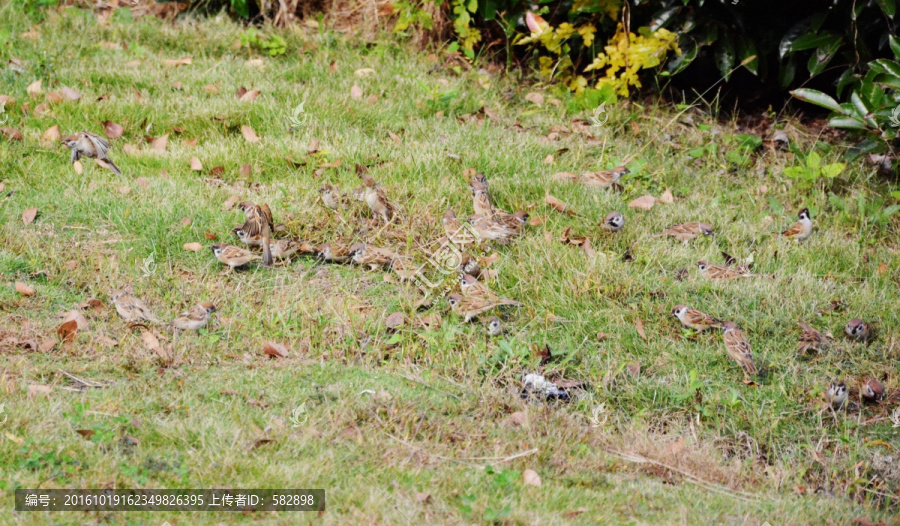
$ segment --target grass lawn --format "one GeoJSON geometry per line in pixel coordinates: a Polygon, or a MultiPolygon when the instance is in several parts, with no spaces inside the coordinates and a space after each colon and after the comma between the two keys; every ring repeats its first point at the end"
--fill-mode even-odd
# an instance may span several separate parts
{"type": "MultiPolygon", "coordinates": [[[[173,24],[118,12],[104,23],[87,10],[42,11],[25,16],[9,4],[0,8],[0,94],[12,97],[1,116],[22,138],[0,137],[0,274],[0,488],[1,524],[298,524],[474,524],[848,524],[856,517],[896,524],[900,487],[897,431],[891,420],[900,387],[900,265],[897,217],[882,217],[896,188],[861,163],[851,163],[837,178],[809,183],[783,175],[800,157],[764,144],[751,153],[741,149],[740,123],[717,122],[704,105],[681,112],[651,101],[610,105],[594,127],[582,121],[591,111],[571,112],[569,96],[518,83],[500,73],[466,69],[446,53],[419,53],[391,38],[369,44],[306,26],[280,32],[288,52],[275,58],[236,45],[244,29],[222,18],[173,24]],[[392,274],[302,259],[269,269],[258,266],[225,275],[208,248],[212,238],[237,245],[230,229],[244,220],[234,204],[238,198],[267,204],[291,234],[316,245],[337,240],[387,246],[424,264],[426,246],[442,235],[441,216],[450,207],[462,218],[474,213],[464,169],[486,173],[494,203],[507,210],[528,210],[534,224],[510,245],[491,247],[490,288],[525,305],[501,311],[507,334],[490,339],[481,321],[465,324],[442,300],[418,310],[421,293],[392,274]],[[13,513],[13,488],[325,488],[325,513],[13,513]],[[719,330],[697,334],[682,328],[669,312],[682,302],[738,324],[746,333],[762,373],[751,386],[726,354],[719,330]],[[164,324],[133,328],[117,315],[109,294],[128,285],[164,323],[203,300],[219,309],[209,329],[175,336],[164,324]],[[401,212],[393,226],[377,225],[360,201],[337,215],[320,204],[317,189],[328,182],[347,192],[360,184],[355,165],[365,165],[401,212]],[[109,150],[121,177],[84,158],[78,175],[58,138],[84,129],[103,136],[105,120],[125,128],[109,150]],[[584,383],[570,403],[533,403],[519,398],[522,375],[539,371],[551,379],[584,383]],[[699,276],[697,260],[723,263],[722,251],[752,262],[762,277],[715,283],[699,276]],[[630,170],[617,188],[596,191],[552,176],[612,168],[625,160],[630,170]],[[833,349],[817,358],[797,359],[798,320],[835,334],[833,349]],[[682,221],[708,221],[718,233],[687,244],[654,234],[682,221]],[[797,245],[777,238],[806,206],[818,226],[810,239],[797,245]],[[822,410],[823,392],[834,378],[851,386],[851,407],[836,413],[822,410]],[[858,383],[870,375],[882,380],[891,396],[879,405],[859,406],[858,383]],[[877,336],[870,345],[848,341],[842,326],[856,316],[876,324],[877,336]],[[68,342],[59,341],[60,315],[75,309],[88,323],[68,342]],[[602,232],[597,222],[614,209],[626,215],[626,228],[613,236],[602,232]],[[661,198],[668,189],[674,199],[641,211],[627,205],[644,194],[661,198]],[[288,358],[272,359],[262,351],[271,340],[289,348],[288,358]],[[560,213],[544,203],[548,191],[576,214],[560,213]],[[396,312],[406,323],[391,333],[385,323],[396,312]],[[240,87],[261,92],[254,101],[237,98],[240,87]],[[526,484],[525,470],[535,470],[542,484],[526,484]],[[35,290],[31,296],[16,292],[16,281],[35,290]],[[63,86],[80,93],[80,101],[66,98],[63,86]],[[22,214],[33,207],[37,217],[27,225],[22,214]]],[[[829,147],[782,115],[779,122],[798,149],[819,152],[826,163],[838,162],[843,148],[829,147]]]]}

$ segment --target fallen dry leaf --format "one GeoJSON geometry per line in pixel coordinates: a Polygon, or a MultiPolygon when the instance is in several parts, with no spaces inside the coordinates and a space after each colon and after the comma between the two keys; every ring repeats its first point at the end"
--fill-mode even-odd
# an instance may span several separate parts
{"type": "Polygon", "coordinates": [[[666,189],[661,196],[659,200],[663,203],[669,204],[673,204],[674,202],[674,197],[672,193],[669,189],[666,189]]]}
{"type": "Polygon", "coordinates": [[[144,177],[138,177],[135,181],[137,185],[141,187],[142,188],[147,188],[149,185],[149,181],[144,177]]]}
{"type": "Polygon", "coordinates": [[[191,170],[199,172],[203,170],[203,167],[201,161],[196,157],[192,157],[190,160],[190,166],[191,170]]]}
{"type": "Polygon", "coordinates": [[[197,138],[193,138],[191,139],[186,139],[182,141],[182,144],[187,147],[191,148],[195,148],[196,147],[198,143],[198,139],[197,138]]]}
{"type": "Polygon", "coordinates": [[[207,231],[204,235],[206,239],[211,241],[215,241],[218,239],[217,238],[216,234],[208,232],[207,231]]]}
{"type": "Polygon", "coordinates": [[[15,289],[18,294],[25,296],[32,296],[35,294],[35,290],[31,287],[21,282],[15,282],[15,289]]]}
{"type": "Polygon", "coordinates": [[[355,84],[351,87],[350,92],[350,94],[351,98],[358,100],[362,98],[363,94],[363,90],[356,84],[355,84]]]}
{"type": "Polygon", "coordinates": [[[571,227],[567,227],[562,233],[560,241],[564,244],[568,244],[576,246],[581,246],[585,244],[587,240],[587,238],[583,236],[572,236],[571,231],[571,227]]]}
{"type": "Polygon", "coordinates": [[[59,104],[65,101],[65,99],[61,93],[54,91],[50,91],[46,96],[46,100],[52,104],[59,104]]]}
{"type": "Polygon", "coordinates": [[[191,242],[193,243],[188,243],[183,245],[183,248],[187,251],[191,251],[195,252],[199,251],[203,249],[203,245],[197,242],[191,242]]]}
{"type": "Polygon", "coordinates": [[[150,350],[155,352],[160,346],[158,339],[151,331],[147,330],[142,333],[142,339],[146,347],[150,350]]]}
{"type": "Polygon", "coordinates": [[[395,330],[398,328],[403,326],[406,320],[406,316],[401,312],[394,312],[388,316],[385,322],[387,329],[391,330],[395,330]]]}
{"type": "Polygon", "coordinates": [[[66,343],[73,341],[78,330],[78,326],[77,321],[73,320],[69,320],[61,324],[57,329],[57,333],[61,340],[66,343]]]}
{"type": "Polygon", "coordinates": [[[375,73],[375,70],[371,68],[360,68],[360,69],[355,70],[354,75],[360,77],[364,77],[369,75],[375,73]]]}
{"type": "Polygon", "coordinates": [[[54,145],[59,142],[61,138],[61,134],[60,129],[58,125],[55,125],[45,130],[41,137],[42,143],[49,146],[54,145]]]}
{"type": "Polygon", "coordinates": [[[640,374],[641,370],[641,364],[638,360],[630,363],[626,366],[628,371],[630,375],[636,376],[640,374]]]}
{"type": "Polygon", "coordinates": [[[596,255],[596,251],[592,247],[590,239],[586,239],[584,243],[581,247],[585,254],[590,258],[594,258],[596,255]]]}
{"type": "Polygon", "coordinates": [[[248,125],[241,125],[241,132],[246,141],[253,143],[256,143],[260,141],[260,139],[252,128],[248,125]]]}
{"type": "Polygon", "coordinates": [[[541,93],[532,92],[525,95],[524,99],[537,105],[542,105],[544,101],[544,97],[541,93]]]}
{"type": "Polygon", "coordinates": [[[37,216],[38,212],[37,208],[32,207],[27,209],[23,212],[21,217],[23,222],[26,226],[30,224],[34,221],[37,216]]]}
{"type": "Polygon", "coordinates": [[[430,494],[429,494],[422,492],[417,492],[415,496],[416,500],[421,503],[425,504],[430,503],[432,499],[430,494]]]}
{"type": "Polygon", "coordinates": [[[223,202],[223,209],[226,211],[231,211],[237,205],[241,198],[241,197],[237,195],[233,195],[223,202]]]}
{"type": "Polygon", "coordinates": [[[656,198],[650,195],[645,195],[631,201],[628,205],[629,208],[633,208],[645,210],[649,210],[652,209],[656,202],[656,198]]]}
{"type": "Polygon", "coordinates": [[[175,67],[192,64],[192,60],[191,57],[184,57],[179,59],[168,59],[163,61],[163,65],[170,67],[175,67]]]}
{"type": "Polygon", "coordinates": [[[140,152],[134,145],[125,143],[122,148],[122,149],[128,156],[136,155],[140,154],[140,152]]]}
{"type": "Polygon", "coordinates": [[[220,92],[218,88],[215,85],[209,84],[203,86],[203,90],[210,94],[217,94],[220,92]]]}
{"type": "Polygon", "coordinates": [[[250,178],[252,174],[252,165],[248,163],[244,163],[241,167],[239,172],[241,177],[248,178],[250,178]]]}
{"type": "Polygon", "coordinates": [[[531,469],[526,469],[523,473],[523,482],[527,485],[538,487],[542,485],[541,479],[537,472],[531,469]]]}
{"type": "Polygon", "coordinates": [[[262,93],[258,90],[250,90],[239,96],[239,101],[246,102],[253,101],[262,93]]]}
{"type": "Polygon", "coordinates": [[[272,358],[288,358],[288,351],[286,347],[282,344],[274,342],[267,342],[263,348],[263,352],[268,356],[272,358]]]}
{"type": "Polygon", "coordinates": [[[9,140],[13,140],[22,141],[23,137],[22,133],[17,129],[9,127],[2,127],[0,130],[9,140]]]}
{"type": "Polygon", "coordinates": [[[114,122],[107,120],[102,123],[104,127],[104,132],[106,136],[110,139],[117,139],[121,137],[124,132],[124,128],[120,125],[114,122]]]}
{"type": "Polygon", "coordinates": [[[63,323],[74,321],[78,330],[83,331],[87,330],[89,326],[87,320],[82,313],[78,310],[73,309],[64,313],[63,318],[63,323]]]}
{"type": "Polygon", "coordinates": [[[76,174],[81,175],[83,172],[83,166],[81,162],[77,160],[73,163],[73,168],[76,173],[76,174]]]}
{"type": "Polygon", "coordinates": [[[541,216],[534,216],[536,217],[531,217],[528,222],[529,227],[530,226],[538,226],[546,222],[546,218],[541,216]]]}
{"type": "Polygon", "coordinates": [[[67,86],[63,86],[60,91],[62,96],[66,99],[72,101],[77,101],[82,98],[81,94],[71,88],[67,86]]]}
{"type": "Polygon", "coordinates": [[[36,384],[28,384],[28,396],[34,396],[38,394],[48,394],[51,392],[52,388],[48,386],[36,384]]]}
{"type": "Polygon", "coordinates": [[[395,145],[399,145],[402,143],[402,139],[399,136],[392,132],[388,130],[388,134],[390,138],[391,138],[395,145]]]}
{"type": "Polygon", "coordinates": [[[26,92],[29,96],[33,97],[37,97],[42,91],[42,80],[38,80],[26,86],[26,92]]]}
{"type": "Polygon", "coordinates": [[[549,193],[545,194],[545,203],[551,207],[555,210],[562,213],[566,213],[572,216],[576,216],[575,212],[569,209],[567,204],[561,201],[549,193]]]}
{"type": "Polygon", "coordinates": [[[169,134],[168,133],[164,135],[151,140],[150,144],[153,149],[160,153],[164,153],[166,151],[169,134]]]}
{"type": "Polygon", "coordinates": [[[544,164],[549,165],[554,163],[555,160],[553,155],[548,155],[544,158],[543,163],[544,164]]]}
{"type": "Polygon", "coordinates": [[[225,170],[224,166],[219,165],[212,168],[209,172],[209,176],[212,178],[222,178],[224,174],[225,170]]]}
{"type": "Polygon", "coordinates": [[[320,150],[320,142],[318,139],[312,138],[314,139],[311,139],[310,143],[307,149],[307,154],[312,155],[319,152],[320,150]]]}
{"type": "Polygon", "coordinates": [[[85,439],[90,441],[91,439],[96,433],[94,430],[90,429],[79,429],[75,431],[85,439]]]}
{"type": "Polygon", "coordinates": [[[644,328],[644,324],[641,318],[636,318],[635,322],[635,326],[637,331],[641,338],[645,341],[647,341],[647,337],[644,328]]]}

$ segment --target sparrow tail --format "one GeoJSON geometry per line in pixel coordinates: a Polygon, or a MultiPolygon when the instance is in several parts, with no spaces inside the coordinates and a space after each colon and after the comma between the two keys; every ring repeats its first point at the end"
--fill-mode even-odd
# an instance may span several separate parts
{"type": "Polygon", "coordinates": [[[270,236],[269,229],[266,227],[263,233],[263,264],[268,267],[272,266],[273,262],[273,258],[271,253],[270,242],[270,236]]]}

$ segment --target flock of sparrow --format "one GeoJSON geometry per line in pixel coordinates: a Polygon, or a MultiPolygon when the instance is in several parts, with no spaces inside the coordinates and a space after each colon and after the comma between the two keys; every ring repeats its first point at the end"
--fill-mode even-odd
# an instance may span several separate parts
{"type": "MultiPolygon", "coordinates": [[[[296,255],[309,255],[331,263],[351,263],[372,269],[385,269],[393,272],[402,280],[412,280],[418,269],[409,258],[390,249],[359,242],[351,245],[328,243],[315,247],[301,240],[274,237],[285,228],[275,224],[269,205],[244,201],[238,205],[245,217],[244,223],[233,228],[233,233],[247,248],[219,243],[210,246],[216,259],[228,267],[228,272],[258,260],[265,266],[272,266],[277,261],[286,262],[296,255]]],[[[446,242],[462,247],[488,242],[507,244],[524,231],[530,215],[522,211],[511,213],[494,206],[488,192],[488,181],[483,174],[473,173],[468,180],[475,211],[463,225],[452,210],[447,210],[442,219],[446,242]]],[[[468,322],[501,306],[522,306],[520,302],[502,297],[478,279],[484,276],[476,258],[467,253],[458,261],[459,291],[447,296],[452,311],[468,322]]],[[[676,305],[670,313],[686,327],[701,332],[710,329],[721,329],[727,354],[742,369],[747,383],[758,373],[748,338],[734,322],[720,320],[711,315],[686,305],[676,305]]],[[[346,196],[329,183],[319,189],[321,202],[328,208],[339,213],[348,206],[351,197],[364,202],[375,217],[389,225],[398,217],[398,208],[387,196],[383,188],[365,170],[359,170],[363,185],[346,196]]],[[[109,157],[109,141],[89,132],[83,131],[61,140],[70,150],[73,163],[82,157],[91,158],[118,174],[122,172],[109,157]]],[[[111,296],[118,312],[124,319],[157,321],[140,299],[125,290],[111,296]]],[[[716,265],[700,260],[697,264],[701,276],[711,280],[727,280],[756,277],[747,265],[716,265]]],[[[834,338],[802,322],[797,355],[826,352],[834,338]]],[[[197,330],[206,326],[216,306],[204,301],[176,318],[171,325],[179,330],[197,330]]],[[[697,238],[714,234],[713,226],[702,222],[686,222],[666,229],[658,236],[669,236],[686,243],[697,238]]],[[[630,172],[624,165],[613,169],[582,174],[577,181],[589,188],[609,188],[630,172]]],[[[814,230],[810,211],[805,207],[799,213],[797,222],[780,234],[783,238],[798,242],[808,239],[814,230]]],[[[868,343],[874,335],[873,325],[860,319],[851,319],[843,328],[849,339],[868,343]]],[[[833,409],[844,407],[848,398],[848,386],[842,381],[834,380],[825,391],[826,403],[833,409]]],[[[870,377],[860,387],[860,398],[876,403],[884,397],[884,387],[877,379],[870,377]]],[[[625,228],[625,218],[620,212],[612,212],[601,221],[600,228],[612,234],[625,228]]],[[[493,315],[486,326],[488,334],[495,337],[503,332],[499,318],[493,315]]]]}

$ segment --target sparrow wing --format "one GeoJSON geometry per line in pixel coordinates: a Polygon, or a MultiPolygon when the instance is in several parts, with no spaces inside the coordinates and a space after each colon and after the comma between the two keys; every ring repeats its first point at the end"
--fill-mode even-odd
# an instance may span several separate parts
{"type": "Polygon", "coordinates": [[[803,229],[802,225],[798,222],[787,229],[781,233],[782,236],[787,237],[794,237],[802,233],[803,229]]]}
{"type": "Polygon", "coordinates": [[[726,332],[724,337],[726,346],[728,353],[744,370],[748,374],[755,374],[757,371],[753,362],[752,351],[750,345],[742,331],[736,329],[731,331],[726,332]]]}
{"type": "Polygon", "coordinates": [[[107,154],[110,147],[110,143],[105,139],[99,136],[92,133],[84,132],[86,137],[90,141],[94,148],[97,154],[97,159],[106,159],[108,155],[107,154]]]}

